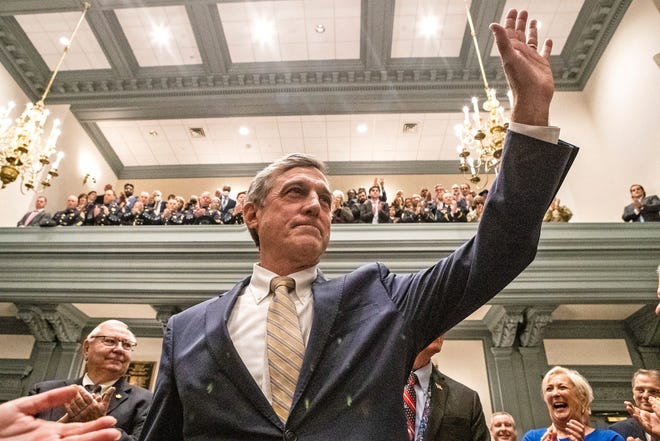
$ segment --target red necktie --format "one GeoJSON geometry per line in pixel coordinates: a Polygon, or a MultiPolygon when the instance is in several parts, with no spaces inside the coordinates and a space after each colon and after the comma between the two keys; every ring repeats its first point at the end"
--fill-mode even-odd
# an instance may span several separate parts
{"type": "Polygon", "coordinates": [[[404,404],[404,413],[406,418],[408,434],[410,441],[414,441],[415,437],[416,417],[416,395],[414,387],[418,382],[417,376],[412,371],[404,388],[403,398],[404,404]]]}

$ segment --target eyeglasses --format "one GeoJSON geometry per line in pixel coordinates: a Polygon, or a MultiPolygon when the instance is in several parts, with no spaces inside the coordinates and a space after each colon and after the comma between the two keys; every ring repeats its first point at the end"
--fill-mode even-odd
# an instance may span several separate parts
{"type": "Polygon", "coordinates": [[[118,343],[122,349],[129,351],[133,351],[137,345],[137,343],[115,337],[107,336],[94,336],[93,339],[100,339],[103,344],[108,347],[115,347],[118,343]]]}

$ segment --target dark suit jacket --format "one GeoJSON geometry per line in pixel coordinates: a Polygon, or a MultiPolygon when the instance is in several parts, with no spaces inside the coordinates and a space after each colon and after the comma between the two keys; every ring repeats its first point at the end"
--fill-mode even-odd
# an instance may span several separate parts
{"type": "Polygon", "coordinates": [[[227,323],[238,296],[249,282],[248,277],[224,295],[210,299],[171,317],[163,339],[163,350],[153,403],[142,433],[142,440],[157,441],[180,440],[329,440],[406,440],[407,436],[402,403],[402,389],[416,355],[434,339],[454,326],[501,290],[534,259],[544,214],[578,150],[566,144],[552,145],[521,135],[508,133],[500,174],[493,184],[476,236],[430,268],[417,273],[395,275],[382,263],[369,264],[331,281],[319,276],[312,285],[314,315],[311,330],[288,421],[283,425],[242,361],[229,335],[227,323]]]}
{"type": "Polygon", "coordinates": [[[656,222],[660,221],[660,198],[656,195],[644,197],[642,202],[643,210],[638,215],[634,211],[634,207],[631,203],[625,207],[622,217],[624,221],[640,222],[640,216],[643,216],[645,222],[656,222]]]}
{"type": "MultiPolygon", "coordinates": [[[[116,391],[109,404],[107,415],[115,417],[117,421],[116,427],[121,433],[120,441],[135,441],[139,438],[152,398],[152,394],[149,390],[136,386],[131,385],[122,378],[114,384],[116,391]]],[[[32,395],[73,384],[82,385],[82,377],[75,379],[45,381],[35,384],[28,393],[32,395]]],[[[50,421],[56,421],[66,414],[63,405],[40,413],[36,416],[50,421]]]]}
{"type": "Polygon", "coordinates": [[[224,217],[227,213],[233,213],[233,211],[236,205],[236,200],[229,198],[228,197],[227,203],[225,207],[220,206],[220,210],[224,217]]]}
{"type": "MultiPolygon", "coordinates": [[[[40,211],[30,222],[27,226],[30,227],[37,227],[43,225],[47,226],[51,219],[51,215],[44,210],[40,211]]],[[[17,227],[23,226],[24,223],[30,215],[34,210],[30,210],[17,222],[17,227]]]]}
{"type": "Polygon", "coordinates": [[[642,440],[646,440],[645,432],[641,424],[635,419],[630,417],[625,420],[615,423],[608,428],[618,433],[624,437],[625,440],[628,437],[638,438],[642,440]]]}
{"type": "Polygon", "coordinates": [[[430,412],[426,430],[423,436],[423,441],[491,441],[490,433],[485,420],[481,403],[478,394],[473,390],[443,374],[433,365],[431,377],[431,389],[430,412]]]}

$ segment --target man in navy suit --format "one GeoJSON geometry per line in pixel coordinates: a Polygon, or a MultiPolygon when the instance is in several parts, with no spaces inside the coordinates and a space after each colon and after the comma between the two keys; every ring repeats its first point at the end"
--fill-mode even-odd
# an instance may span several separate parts
{"type": "MultiPolygon", "coordinates": [[[[634,373],[632,383],[632,389],[635,407],[653,413],[653,409],[649,399],[652,396],[660,399],[660,371],[656,370],[639,369],[634,373]]],[[[634,417],[630,417],[625,420],[613,424],[610,429],[620,434],[625,438],[630,437],[644,441],[649,437],[642,426],[634,417]]]]}
{"type": "Polygon", "coordinates": [[[379,440],[405,440],[407,435],[400,393],[417,353],[500,291],[534,260],[543,217],[578,149],[558,141],[558,128],[548,128],[549,105],[555,87],[549,61],[552,42],[545,42],[539,54],[535,20],[527,27],[527,12],[509,11],[505,26],[491,25],[516,99],[500,172],[493,186],[475,237],[432,267],[413,274],[393,275],[383,263],[371,263],[337,279],[326,280],[317,267],[329,243],[332,195],[323,165],[310,156],[295,153],[279,160],[259,172],[249,187],[244,210],[245,223],[260,252],[252,274],[225,294],[192,307],[169,318],[153,403],[140,439],[150,441],[189,440],[379,440]],[[268,358],[271,335],[266,323],[274,294],[268,289],[275,276],[288,276],[296,282],[292,293],[276,289],[277,300],[284,294],[297,314],[303,352],[284,353],[284,359],[302,358],[286,418],[273,409],[273,377],[280,377],[268,358]]]}
{"type": "Polygon", "coordinates": [[[444,335],[435,340],[420,352],[415,359],[412,368],[417,380],[414,386],[416,401],[416,420],[414,436],[410,439],[418,441],[454,441],[458,440],[473,441],[490,441],[491,437],[485,419],[482,406],[477,392],[442,373],[431,361],[432,356],[441,351],[444,340],[444,335]]]}
{"type": "Polygon", "coordinates": [[[124,378],[131,360],[131,354],[137,343],[135,336],[124,323],[116,320],[108,320],[98,325],[89,335],[83,343],[83,353],[86,364],[86,373],[82,378],[44,381],[33,386],[28,395],[32,395],[73,384],[80,385],[78,395],[66,405],[40,412],[36,417],[52,421],[77,422],[91,421],[106,415],[112,416],[117,420],[116,427],[121,433],[120,441],[136,441],[140,435],[152,398],[152,392],[130,384],[124,378]]]}

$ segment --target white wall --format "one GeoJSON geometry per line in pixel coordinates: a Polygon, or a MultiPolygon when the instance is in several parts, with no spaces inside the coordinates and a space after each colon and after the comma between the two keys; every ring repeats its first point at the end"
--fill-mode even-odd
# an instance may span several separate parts
{"type": "Polygon", "coordinates": [[[621,222],[622,207],[629,203],[629,188],[632,183],[641,183],[650,195],[660,193],[660,180],[658,174],[660,167],[660,71],[652,56],[660,50],[660,13],[651,0],[635,0],[630,6],[583,92],[556,94],[551,110],[551,123],[562,127],[562,138],[581,147],[578,157],[560,192],[563,201],[573,209],[575,221],[621,222]]]}

